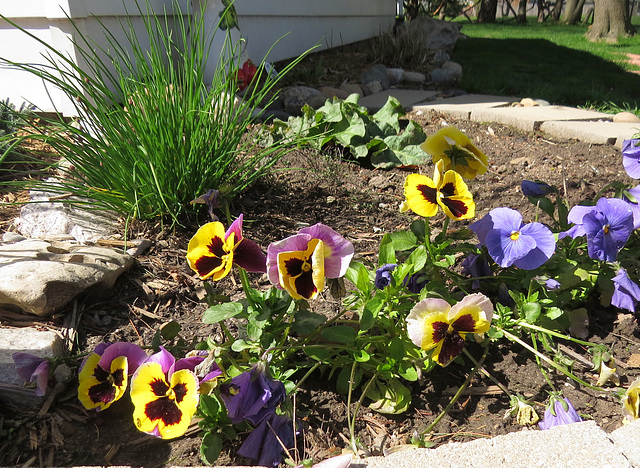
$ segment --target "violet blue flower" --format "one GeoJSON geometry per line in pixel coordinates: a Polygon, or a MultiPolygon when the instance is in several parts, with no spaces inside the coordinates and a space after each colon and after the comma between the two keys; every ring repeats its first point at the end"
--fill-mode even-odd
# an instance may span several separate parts
{"type": "Polygon", "coordinates": [[[561,287],[561,283],[555,279],[551,278],[548,278],[544,276],[537,276],[532,279],[534,280],[540,284],[544,286],[547,291],[551,291],[559,289],[561,287]]]}
{"type": "Polygon", "coordinates": [[[523,194],[528,197],[541,197],[547,194],[552,193],[555,189],[547,183],[538,181],[523,180],[521,184],[521,189],[523,194]]]}
{"type": "Polygon", "coordinates": [[[597,203],[595,209],[585,214],[583,218],[583,226],[587,237],[588,253],[591,258],[602,261],[615,261],[619,252],[625,245],[633,229],[633,213],[628,203],[620,199],[614,198],[600,198],[597,203]]]}
{"type": "Polygon", "coordinates": [[[567,218],[568,223],[573,223],[574,225],[567,231],[559,233],[558,239],[562,239],[567,236],[574,238],[586,235],[583,224],[583,219],[585,215],[597,208],[592,205],[575,205],[569,212],[567,218]]]}
{"type": "Polygon", "coordinates": [[[519,212],[509,208],[501,207],[493,210],[480,220],[475,222],[468,227],[477,234],[481,244],[486,245],[490,255],[497,264],[504,268],[512,265],[525,270],[532,270],[539,267],[547,261],[555,251],[556,243],[553,233],[543,224],[536,222],[524,224],[519,212]]]}
{"type": "Polygon", "coordinates": [[[640,287],[630,279],[625,269],[623,268],[619,268],[616,275],[612,280],[614,284],[614,291],[611,300],[611,304],[616,307],[627,310],[631,312],[635,312],[636,305],[640,300],[640,287]]]}
{"type": "Polygon", "coordinates": [[[374,282],[375,289],[383,289],[391,283],[392,276],[392,272],[397,266],[397,264],[386,264],[376,270],[376,274],[374,282]]]}
{"type": "Polygon", "coordinates": [[[293,420],[283,415],[278,415],[274,411],[265,417],[251,432],[238,451],[238,454],[255,461],[261,466],[277,466],[282,462],[284,450],[283,445],[288,449],[294,448],[294,435],[293,420]]]}
{"type": "Polygon", "coordinates": [[[236,424],[246,420],[255,425],[259,424],[267,415],[274,413],[276,408],[284,399],[286,395],[284,384],[280,381],[271,379],[266,376],[263,369],[255,367],[235,377],[228,383],[220,385],[221,396],[225,404],[232,423],[236,424]]]}
{"type": "Polygon", "coordinates": [[[406,276],[403,282],[411,293],[417,294],[421,292],[421,291],[428,282],[428,278],[421,272],[419,272],[409,276],[406,276]]]}
{"type": "Polygon", "coordinates": [[[640,145],[640,140],[636,139],[632,139],[623,141],[622,155],[623,157],[623,165],[628,175],[635,179],[640,179],[640,145]]]}
{"type": "Polygon", "coordinates": [[[37,383],[36,392],[36,396],[45,396],[48,385],[50,361],[42,357],[33,355],[28,353],[18,352],[12,354],[12,358],[14,361],[16,371],[25,383],[37,383]]]}
{"type": "Polygon", "coordinates": [[[568,399],[564,398],[563,400],[555,399],[552,400],[552,404],[547,408],[544,414],[544,420],[539,423],[539,429],[546,430],[556,426],[578,422],[581,422],[582,420],[568,399]]]}
{"type": "Polygon", "coordinates": [[[624,190],[622,194],[622,200],[628,203],[632,210],[633,216],[633,229],[640,229],[640,185],[633,188],[624,190]]]}
{"type": "Polygon", "coordinates": [[[474,278],[472,282],[472,289],[476,290],[480,288],[480,284],[481,280],[476,278],[492,276],[493,273],[490,268],[484,254],[474,254],[470,254],[462,261],[461,266],[464,273],[474,278]]]}

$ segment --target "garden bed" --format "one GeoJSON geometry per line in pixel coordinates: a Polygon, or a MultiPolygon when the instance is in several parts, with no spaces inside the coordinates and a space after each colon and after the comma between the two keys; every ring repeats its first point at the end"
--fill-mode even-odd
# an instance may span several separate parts
{"type": "MultiPolygon", "coordinates": [[[[244,234],[263,246],[297,232],[300,227],[320,222],[334,228],[354,244],[356,260],[377,263],[377,253],[383,233],[407,229],[415,215],[399,212],[405,177],[417,168],[375,171],[342,159],[338,147],[322,153],[307,149],[294,150],[279,163],[287,169],[263,179],[233,203],[232,213],[244,213],[244,234]]],[[[75,382],[40,412],[0,408],[0,434],[11,436],[0,440],[0,465],[26,464],[46,466],[114,464],[140,466],[201,465],[197,426],[181,438],[167,442],[138,432],[131,418],[132,405],[125,397],[103,412],[86,411],[77,399],[75,382]]],[[[198,225],[171,230],[158,225],[142,224],[134,228],[133,236],[152,238],[154,245],[106,296],[85,296],[76,303],[81,352],[91,351],[96,344],[105,341],[127,341],[148,345],[159,326],[172,320],[181,324],[183,338],[197,342],[220,333],[216,325],[202,325],[202,285],[184,261],[187,245],[198,225]]],[[[500,125],[455,121],[439,114],[411,115],[430,136],[445,123],[461,128],[490,159],[489,172],[468,183],[477,205],[476,219],[502,205],[520,210],[526,223],[533,220],[536,211],[519,189],[522,179],[539,179],[565,189],[569,205],[591,198],[610,181],[631,182],[622,167],[620,152],[612,147],[551,140],[540,134],[525,134],[500,125]]],[[[447,404],[472,367],[454,363],[445,368],[438,367],[410,385],[412,406],[404,414],[385,416],[363,407],[356,422],[357,438],[369,455],[378,455],[409,442],[414,432],[424,430],[447,404]]],[[[307,380],[296,396],[297,413],[305,430],[297,440],[301,458],[321,460],[349,446],[346,412],[346,396],[334,392],[334,380],[318,373],[307,380]]],[[[435,428],[430,440],[436,444],[493,436],[522,429],[512,417],[504,418],[510,399],[487,378],[478,373],[471,386],[435,428]]],[[[589,340],[607,345],[616,358],[624,387],[640,372],[629,359],[640,348],[635,315],[599,303],[598,297],[589,302],[589,340]]],[[[532,357],[518,345],[504,340],[491,347],[483,367],[509,390],[532,400],[541,416],[550,390],[532,357]]],[[[579,387],[561,375],[550,374],[552,379],[585,419],[592,418],[607,432],[622,425],[622,406],[615,394],[579,387]]],[[[572,345],[567,352],[575,361],[574,372],[588,383],[595,384],[597,373],[584,364],[593,358],[583,349],[572,345]]],[[[332,314],[341,305],[326,292],[310,303],[313,311],[332,314]]],[[[245,464],[249,461],[236,455],[238,445],[226,443],[217,464],[245,464]]],[[[238,278],[230,275],[217,284],[234,300],[243,296],[238,278]]],[[[40,325],[60,330],[71,309],[40,325]]],[[[252,275],[253,284],[265,289],[270,285],[265,276],[252,275]]],[[[442,213],[432,221],[435,230],[443,223],[442,213]]],[[[471,354],[480,356],[481,347],[469,346],[471,354]]],[[[468,222],[453,222],[448,229],[463,227],[468,222]]],[[[25,325],[15,320],[5,320],[2,325],[25,325]]],[[[204,209],[199,224],[207,222],[204,209]]]]}

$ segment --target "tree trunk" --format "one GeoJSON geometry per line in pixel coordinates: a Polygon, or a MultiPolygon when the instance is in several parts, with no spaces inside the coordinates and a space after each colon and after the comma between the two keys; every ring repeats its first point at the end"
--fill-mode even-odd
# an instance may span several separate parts
{"type": "Polygon", "coordinates": [[[549,5],[543,0],[538,0],[537,3],[538,7],[537,22],[539,23],[543,23],[548,15],[549,15],[548,11],[549,5]]]}
{"type": "Polygon", "coordinates": [[[527,0],[520,0],[518,5],[517,20],[518,23],[526,23],[527,21],[526,15],[527,13],[527,0]]]}
{"type": "Polygon", "coordinates": [[[477,19],[478,23],[496,23],[497,4],[497,0],[481,0],[481,4],[477,19]]]}
{"type": "Polygon", "coordinates": [[[589,28],[586,34],[587,39],[591,41],[605,40],[609,42],[617,42],[619,37],[627,37],[635,34],[636,30],[631,24],[629,10],[629,0],[595,0],[594,21],[589,28]]]}
{"type": "Polygon", "coordinates": [[[580,20],[582,12],[582,7],[584,4],[584,0],[567,0],[565,11],[563,16],[562,23],[567,24],[576,24],[574,19],[572,23],[572,19],[577,17],[580,20]]]}
{"type": "Polygon", "coordinates": [[[415,19],[418,15],[419,11],[419,0],[404,0],[403,4],[405,12],[405,16],[408,21],[415,19]]]}
{"type": "Polygon", "coordinates": [[[558,22],[560,18],[562,12],[563,0],[556,0],[551,16],[552,16],[553,21],[558,22]]]}

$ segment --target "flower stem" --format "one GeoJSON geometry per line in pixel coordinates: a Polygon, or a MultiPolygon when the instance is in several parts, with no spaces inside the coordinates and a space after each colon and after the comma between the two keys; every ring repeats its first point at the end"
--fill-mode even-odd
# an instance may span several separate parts
{"type": "Polygon", "coordinates": [[[570,336],[564,335],[560,333],[523,321],[517,323],[519,324],[517,325],[554,336],[569,341],[585,346],[592,347],[593,343],[577,339],[570,336]]]}
{"type": "Polygon", "coordinates": [[[257,310],[256,304],[251,293],[252,289],[250,285],[248,275],[246,270],[242,267],[238,267],[239,273],[240,278],[243,289],[245,293],[245,296],[250,306],[253,310],[257,310]]]}
{"type": "Polygon", "coordinates": [[[604,389],[589,384],[571,373],[564,368],[553,361],[545,355],[539,352],[518,337],[504,329],[497,326],[496,325],[496,329],[501,330],[505,335],[509,339],[516,342],[528,350],[555,369],[559,371],[568,377],[588,388],[595,390],[604,391],[604,389]]]}
{"type": "Polygon", "coordinates": [[[440,421],[447,413],[457,401],[468,386],[473,378],[481,367],[488,353],[488,347],[485,347],[483,354],[481,358],[476,364],[472,371],[469,374],[467,378],[459,388],[455,395],[451,399],[447,406],[443,410],[436,418],[421,434],[423,436],[431,431],[440,421]]]}
{"type": "Polygon", "coordinates": [[[489,373],[485,368],[481,366],[475,358],[470,354],[466,348],[464,348],[463,351],[465,354],[480,371],[484,375],[497,385],[507,396],[512,397],[510,392],[505,385],[504,385],[489,373]]]}

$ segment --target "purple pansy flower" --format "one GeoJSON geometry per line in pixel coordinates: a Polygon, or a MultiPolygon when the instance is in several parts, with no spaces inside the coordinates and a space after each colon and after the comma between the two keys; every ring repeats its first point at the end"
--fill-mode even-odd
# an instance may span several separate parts
{"type": "Polygon", "coordinates": [[[397,266],[397,264],[386,264],[376,270],[376,274],[374,282],[375,289],[383,289],[391,283],[392,272],[397,266]]]}
{"type": "Polygon", "coordinates": [[[596,208],[585,214],[583,218],[583,226],[587,237],[588,253],[591,258],[603,261],[615,261],[619,252],[625,245],[633,229],[633,214],[629,204],[618,198],[600,198],[596,204],[596,208]]]}
{"type": "Polygon", "coordinates": [[[632,139],[623,141],[622,155],[623,157],[623,165],[628,175],[635,179],[640,179],[640,146],[638,146],[640,140],[636,139],[632,139]]]}
{"type": "Polygon", "coordinates": [[[276,407],[285,399],[286,393],[284,385],[281,381],[268,378],[260,367],[255,367],[233,378],[230,382],[220,386],[221,395],[232,423],[236,424],[246,420],[255,425],[259,424],[266,416],[274,412],[276,407]]]}
{"type": "Polygon", "coordinates": [[[633,188],[624,190],[622,194],[622,200],[628,203],[632,210],[633,216],[633,229],[640,229],[640,185],[633,188]]]}
{"type": "Polygon", "coordinates": [[[616,275],[612,280],[614,284],[614,291],[611,300],[611,304],[616,307],[627,310],[631,312],[635,312],[636,305],[640,300],[640,287],[630,279],[625,269],[623,268],[619,268],[616,275]]]}
{"type": "Polygon", "coordinates": [[[464,273],[474,278],[472,282],[472,289],[476,290],[480,288],[480,283],[482,281],[476,278],[487,277],[494,275],[493,274],[487,261],[484,254],[477,254],[471,253],[462,261],[461,266],[464,273]]]}
{"type": "Polygon", "coordinates": [[[521,189],[524,195],[528,197],[541,197],[554,191],[555,188],[544,182],[537,181],[523,180],[521,184],[521,189]]]}
{"type": "Polygon", "coordinates": [[[552,402],[546,410],[544,416],[544,420],[539,423],[539,429],[546,430],[556,426],[583,421],[575,409],[566,397],[562,400],[553,398],[552,402]]]}
{"type": "Polygon", "coordinates": [[[421,291],[428,282],[428,278],[421,272],[419,272],[409,276],[406,276],[403,282],[411,293],[417,294],[421,292],[421,291]]]}
{"type": "Polygon", "coordinates": [[[36,382],[36,395],[41,396],[45,396],[48,385],[50,361],[42,357],[33,355],[28,353],[17,352],[12,354],[12,358],[14,361],[16,371],[26,384],[36,382]]]}
{"type": "Polygon", "coordinates": [[[238,451],[239,455],[256,461],[258,465],[267,467],[272,466],[278,466],[283,460],[284,447],[290,449],[294,447],[294,441],[295,435],[293,425],[293,421],[288,417],[271,412],[253,429],[238,451]]]}
{"type": "Polygon", "coordinates": [[[477,234],[481,244],[486,245],[490,255],[497,264],[504,268],[513,265],[524,270],[532,270],[544,264],[551,256],[555,250],[556,243],[553,233],[543,224],[536,222],[524,224],[518,211],[503,207],[494,209],[480,220],[475,222],[468,227],[477,234]]]}

